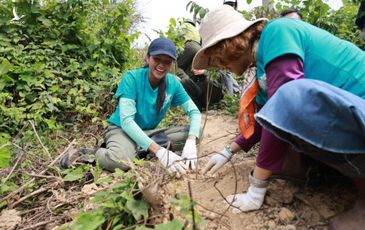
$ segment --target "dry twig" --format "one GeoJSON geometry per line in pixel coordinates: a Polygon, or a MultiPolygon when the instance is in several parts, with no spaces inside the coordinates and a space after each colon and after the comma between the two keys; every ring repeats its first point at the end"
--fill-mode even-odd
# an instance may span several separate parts
{"type": "Polygon", "coordinates": [[[37,138],[42,147],[42,148],[47,155],[50,160],[51,158],[51,156],[47,148],[45,147],[40,138],[35,127],[34,122],[35,121],[31,120],[29,121],[37,138]]]}
{"type": "Polygon", "coordinates": [[[226,137],[230,135],[237,135],[232,133],[230,133],[230,132],[226,134],[211,140],[208,142],[204,144],[209,144],[210,143],[218,140],[222,138],[226,137]]]}
{"type": "Polygon", "coordinates": [[[48,190],[49,189],[48,186],[46,187],[42,187],[25,196],[21,198],[15,202],[9,205],[10,208],[14,208],[16,206],[20,203],[29,198],[33,196],[48,190]]]}
{"type": "Polygon", "coordinates": [[[188,181],[189,196],[190,198],[190,206],[192,214],[192,221],[193,227],[192,225],[193,230],[196,230],[195,214],[195,212],[193,202],[192,192],[191,185],[190,181],[188,181]]]}
{"type": "Polygon", "coordinates": [[[47,221],[43,221],[33,225],[31,225],[27,227],[20,229],[22,230],[26,230],[35,229],[44,225],[46,225],[55,221],[55,219],[51,219],[47,221]]]}
{"type": "MultiPolygon", "coordinates": [[[[7,196],[0,200],[0,204],[1,203],[6,200],[8,200],[13,197],[17,194],[24,190],[24,189],[32,183],[35,179],[36,178],[33,178],[31,179],[20,187],[14,191],[8,194],[7,196]]],[[[59,156],[55,158],[55,160],[50,163],[49,166],[52,166],[58,162],[67,152],[72,146],[76,144],[76,140],[74,139],[61,154],[57,155],[59,156]]],[[[48,168],[40,172],[38,175],[42,175],[46,173],[48,169],[48,168]]]]}
{"type": "Polygon", "coordinates": [[[14,171],[17,166],[23,158],[25,151],[22,151],[20,155],[14,165],[5,179],[3,183],[5,183],[10,177],[14,171]]]}
{"type": "MultiPolygon", "coordinates": [[[[233,162],[232,162],[230,158],[229,161],[231,163],[234,174],[235,179],[235,183],[234,196],[231,202],[228,202],[220,190],[216,187],[217,181],[213,185],[215,189],[216,189],[227,204],[229,204],[229,205],[223,213],[224,214],[228,211],[230,207],[232,207],[236,208],[240,210],[240,208],[233,205],[233,203],[235,199],[235,195],[237,194],[238,182],[237,173],[233,162]]],[[[219,218],[219,221],[221,221],[223,217],[223,215],[222,214],[219,218]]]]}

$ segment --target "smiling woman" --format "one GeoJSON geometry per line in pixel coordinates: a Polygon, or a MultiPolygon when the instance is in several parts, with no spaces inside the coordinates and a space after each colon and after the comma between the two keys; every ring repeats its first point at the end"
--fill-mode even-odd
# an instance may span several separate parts
{"type": "Polygon", "coordinates": [[[117,168],[124,170],[130,170],[134,160],[149,152],[155,154],[162,166],[172,173],[185,174],[189,168],[194,169],[197,159],[196,139],[200,136],[200,125],[201,115],[199,111],[175,76],[169,73],[172,67],[173,62],[176,58],[176,48],[174,43],[170,40],[166,38],[157,38],[151,42],[148,49],[146,59],[147,66],[141,68],[127,71],[122,78],[115,95],[118,101],[115,111],[108,119],[109,124],[104,133],[104,138],[105,148],[99,148],[96,153],[97,158],[101,167],[109,171],[113,171],[117,168]],[[181,106],[184,111],[188,114],[190,122],[189,126],[174,127],[166,129],[155,129],[159,124],[166,114],[170,106],[181,106]],[[182,150],[181,157],[172,151],[179,151],[182,150]],[[169,145],[169,149],[164,148],[169,145]]]}

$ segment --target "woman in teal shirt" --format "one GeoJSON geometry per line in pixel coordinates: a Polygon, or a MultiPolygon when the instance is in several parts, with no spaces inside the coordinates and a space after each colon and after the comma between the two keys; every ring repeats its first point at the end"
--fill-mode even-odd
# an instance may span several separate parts
{"type": "Polygon", "coordinates": [[[300,20],[292,18],[281,18],[267,22],[267,19],[258,19],[254,21],[248,21],[239,13],[228,7],[223,6],[208,13],[202,21],[199,31],[202,39],[202,49],[194,56],[193,69],[204,69],[215,67],[229,70],[241,76],[249,67],[257,67],[256,75],[245,89],[240,102],[239,120],[241,132],[241,138],[210,159],[204,171],[215,171],[226,163],[232,154],[242,149],[247,151],[260,140],[260,147],[255,166],[248,176],[250,185],[246,193],[230,195],[226,198],[232,205],[235,212],[257,210],[262,206],[271,174],[276,174],[294,177],[305,181],[309,166],[305,159],[308,157],[332,167],[353,180],[359,191],[359,196],[354,209],[335,218],[330,225],[334,229],[362,229],[365,224],[365,154],[365,53],[353,44],[338,38],[326,31],[300,20]]]}
{"type": "Polygon", "coordinates": [[[138,147],[155,154],[162,165],[171,172],[175,172],[183,175],[190,166],[194,170],[197,157],[196,139],[199,137],[201,116],[199,111],[175,76],[169,73],[176,58],[176,47],[169,39],[163,38],[158,38],[151,42],[148,50],[146,60],[148,65],[143,68],[127,71],[121,80],[116,93],[118,104],[115,111],[108,120],[109,124],[104,133],[106,148],[99,148],[96,153],[97,158],[101,167],[110,171],[114,171],[116,167],[127,171],[136,156],[138,147]],[[189,115],[190,123],[190,127],[178,127],[162,130],[155,130],[158,125],[166,114],[170,106],[181,106],[185,112],[189,115]],[[171,142],[169,150],[161,146],[148,136],[153,133],[158,133],[161,137],[161,134],[171,142]],[[182,150],[182,156],[178,155],[170,150],[182,150]],[[180,144],[186,140],[185,145],[180,144]]]}

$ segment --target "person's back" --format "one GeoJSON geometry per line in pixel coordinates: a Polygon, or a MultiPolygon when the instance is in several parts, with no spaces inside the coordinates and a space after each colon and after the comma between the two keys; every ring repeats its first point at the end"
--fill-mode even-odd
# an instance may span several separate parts
{"type": "Polygon", "coordinates": [[[237,10],[238,5],[237,0],[224,0],[223,5],[228,5],[232,7],[236,10],[237,10]]]}
{"type": "MultiPolygon", "coordinates": [[[[200,36],[195,26],[192,21],[188,20],[185,20],[182,25],[182,28],[185,34],[184,37],[184,48],[182,52],[177,58],[177,62],[178,68],[179,68],[184,71],[187,75],[191,77],[195,74],[192,73],[192,61],[195,54],[201,47],[200,42],[200,36]]],[[[184,78],[182,73],[178,73],[179,78],[184,78]]]]}
{"type": "Polygon", "coordinates": [[[290,8],[289,9],[283,10],[280,14],[281,17],[291,18],[295,18],[300,20],[304,19],[303,18],[302,14],[296,9],[290,8]]]}
{"type": "Polygon", "coordinates": [[[299,56],[303,61],[305,78],[321,80],[353,93],[365,99],[365,69],[362,67],[365,66],[365,55],[363,51],[353,44],[337,37],[328,32],[303,21],[284,18],[274,20],[267,24],[262,34],[259,45],[258,54],[258,76],[262,76],[266,65],[272,60],[280,56],[287,54],[294,54],[299,56]]]}

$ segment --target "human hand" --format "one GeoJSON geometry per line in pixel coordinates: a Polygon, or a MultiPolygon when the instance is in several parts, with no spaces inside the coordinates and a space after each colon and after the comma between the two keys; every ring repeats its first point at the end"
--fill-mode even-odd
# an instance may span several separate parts
{"type": "Polygon", "coordinates": [[[197,75],[201,75],[205,74],[205,70],[203,69],[194,69],[194,68],[191,70],[195,77],[197,75]]]}
{"type": "Polygon", "coordinates": [[[204,168],[202,172],[204,174],[208,172],[208,170],[210,174],[213,174],[219,169],[231,158],[232,154],[228,147],[226,147],[222,150],[217,154],[216,154],[212,157],[210,159],[204,168]]]}
{"type": "Polygon", "coordinates": [[[156,156],[160,162],[168,171],[173,173],[174,172],[181,174],[185,174],[187,168],[185,164],[183,163],[182,158],[173,152],[168,150],[165,148],[161,147],[156,153],[156,156]]]}
{"type": "Polygon", "coordinates": [[[196,140],[194,139],[187,139],[182,152],[182,158],[185,162],[187,169],[191,168],[193,170],[197,169],[196,168],[197,157],[197,153],[196,140]],[[192,167],[189,167],[190,166],[192,167]]]}

